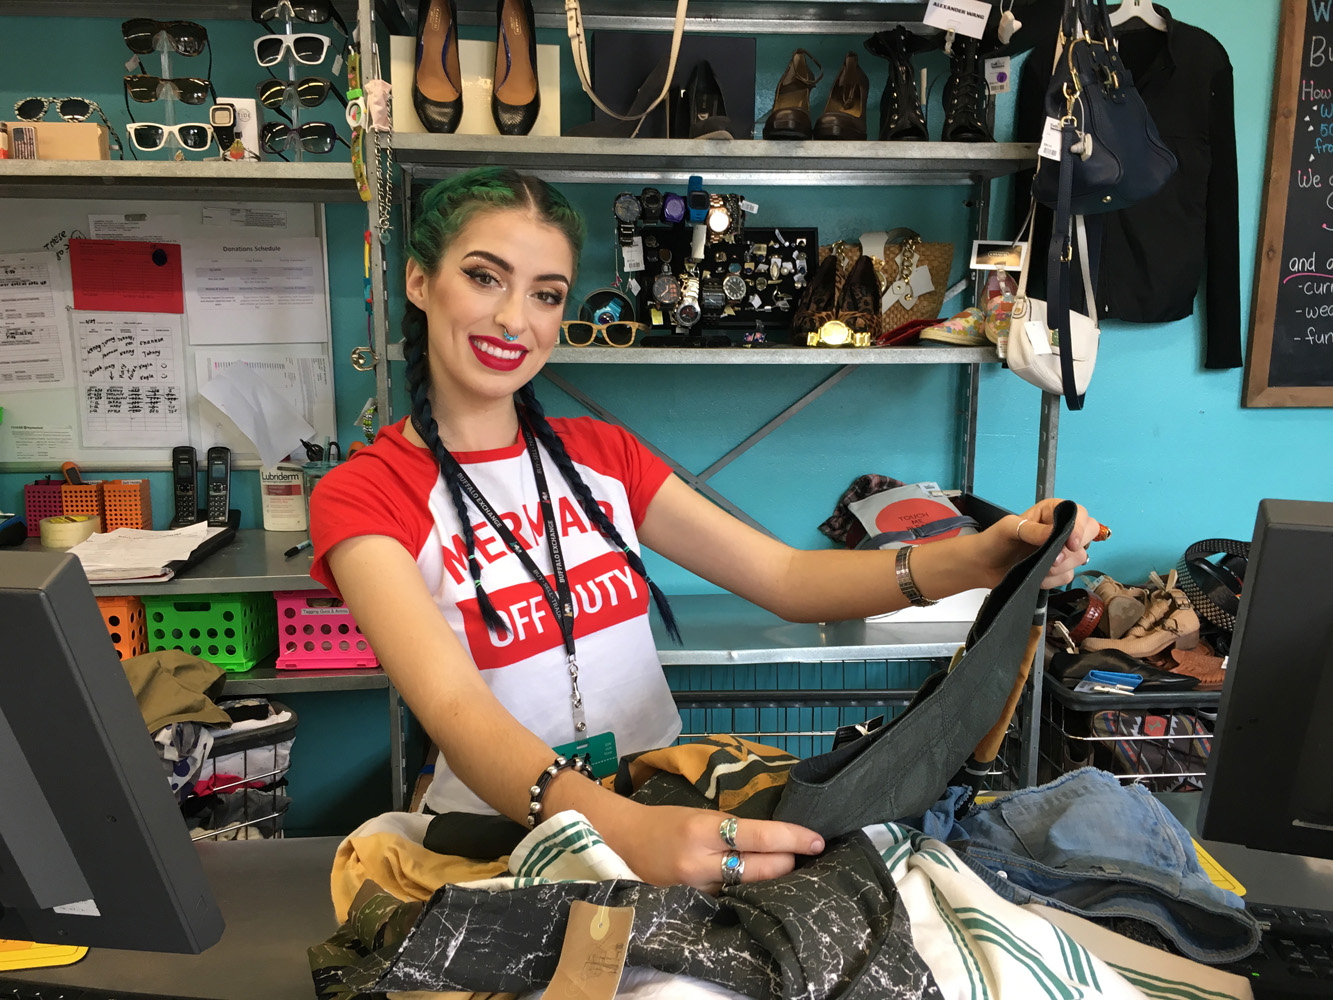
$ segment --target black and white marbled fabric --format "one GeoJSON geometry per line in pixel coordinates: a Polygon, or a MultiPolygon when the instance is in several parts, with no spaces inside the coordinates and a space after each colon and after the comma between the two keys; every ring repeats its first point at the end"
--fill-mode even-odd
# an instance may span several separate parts
{"type": "Polygon", "coordinates": [[[437,891],[388,969],[374,986],[376,992],[461,990],[514,992],[546,986],[554,972],[565,932],[570,901],[578,899],[601,905],[635,907],[635,918],[626,964],[691,976],[719,984],[757,1000],[914,1000],[941,996],[930,973],[913,947],[910,925],[887,869],[867,838],[858,832],[832,842],[823,855],[782,878],[736,886],[716,898],[685,886],[661,887],[621,880],[594,883],[560,882],[496,892],[448,885],[437,891]]]}

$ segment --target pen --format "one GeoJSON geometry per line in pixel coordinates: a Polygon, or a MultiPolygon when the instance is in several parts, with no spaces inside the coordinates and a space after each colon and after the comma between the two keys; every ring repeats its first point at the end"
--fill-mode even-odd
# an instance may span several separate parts
{"type": "Polygon", "coordinates": [[[289,559],[311,546],[312,542],[308,539],[286,550],[284,557],[289,559]]]}

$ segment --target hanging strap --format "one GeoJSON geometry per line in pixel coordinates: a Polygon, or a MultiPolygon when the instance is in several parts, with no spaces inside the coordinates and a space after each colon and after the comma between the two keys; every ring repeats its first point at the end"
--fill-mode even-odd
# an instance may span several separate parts
{"type": "Polygon", "coordinates": [[[597,108],[613,118],[623,121],[636,121],[636,126],[630,137],[636,136],[643,121],[666,97],[673,79],[684,28],[688,0],[677,0],[677,4],[667,71],[661,91],[648,107],[640,115],[624,115],[612,110],[598,98],[593,89],[585,34],[582,22],[580,0],[564,0],[567,20],[567,32],[570,39],[573,59],[583,90],[597,108]]]}
{"type": "MultiPolygon", "coordinates": [[[[1062,128],[1062,150],[1056,211],[1047,258],[1048,325],[1057,335],[1060,357],[1062,388],[1069,410],[1082,409],[1084,397],[1076,392],[1073,365],[1073,338],[1071,322],[1069,264],[1072,251],[1072,233],[1076,231],[1085,295],[1085,306],[1094,325],[1097,321],[1097,303],[1090,275],[1086,231],[1082,216],[1071,217],[1073,159],[1080,155],[1075,148],[1081,138],[1071,120],[1066,120],[1062,128]]],[[[1021,277],[1020,295],[1025,289],[1026,272],[1021,277]]]]}

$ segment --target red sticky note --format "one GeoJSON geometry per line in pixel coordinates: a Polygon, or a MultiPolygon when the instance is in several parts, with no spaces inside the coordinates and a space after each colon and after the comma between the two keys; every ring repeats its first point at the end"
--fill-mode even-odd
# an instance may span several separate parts
{"type": "Polygon", "coordinates": [[[74,309],[179,313],[184,312],[181,253],[179,244],[141,241],[70,239],[69,246],[74,309]]]}

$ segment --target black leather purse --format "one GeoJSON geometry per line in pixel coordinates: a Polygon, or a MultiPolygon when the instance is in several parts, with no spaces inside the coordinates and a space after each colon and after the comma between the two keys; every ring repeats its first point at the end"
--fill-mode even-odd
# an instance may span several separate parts
{"type": "MultiPolygon", "coordinates": [[[[1155,194],[1178,167],[1175,157],[1162,141],[1127,68],[1119,56],[1105,0],[1065,0],[1051,81],[1045,97],[1046,114],[1065,128],[1072,125],[1076,135],[1069,209],[1071,215],[1085,215],[1117,210],[1155,194]]],[[[1040,203],[1056,209],[1060,190],[1058,163],[1041,158],[1034,181],[1032,194],[1040,203]]]]}

